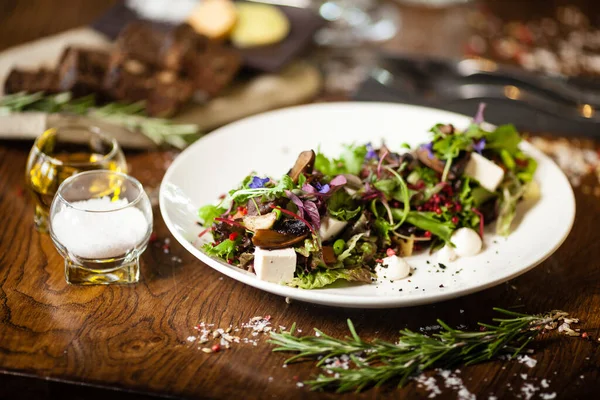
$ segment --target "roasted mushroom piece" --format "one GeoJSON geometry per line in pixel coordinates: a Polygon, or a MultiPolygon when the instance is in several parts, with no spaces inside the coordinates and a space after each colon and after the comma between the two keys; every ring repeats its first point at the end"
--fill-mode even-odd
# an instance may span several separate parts
{"type": "Polygon", "coordinates": [[[283,233],[270,229],[259,229],[256,230],[252,239],[253,244],[258,247],[269,250],[287,248],[299,243],[307,237],[308,233],[297,235],[289,233],[283,233]]]}
{"type": "Polygon", "coordinates": [[[301,173],[308,174],[312,173],[315,161],[316,156],[313,150],[301,152],[297,159],[295,164],[288,174],[292,179],[296,184],[301,173]]]}

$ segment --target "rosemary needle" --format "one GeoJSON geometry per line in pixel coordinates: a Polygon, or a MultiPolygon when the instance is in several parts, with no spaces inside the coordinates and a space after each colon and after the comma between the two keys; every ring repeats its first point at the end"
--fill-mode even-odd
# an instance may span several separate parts
{"type": "Polygon", "coordinates": [[[313,390],[322,389],[334,389],[338,392],[359,391],[372,386],[379,386],[392,380],[403,386],[413,376],[423,371],[434,368],[450,368],[462,365],[469,365],[492,359],[502,353],[519,354],[540,332],[546,326],[566,317],[567,313],[560,311],[554,311],[541,315],[528,315],[502,309],[494,308],[497,312],[504,314],[507,318],[497,318],[493,320],[496,324],[479,323],[480,331],[465,331],[452,328],[439,319],[442,331],[429,336],[406,329],[401,331],[398,343],[392,343],[377,339],[369,342],[361,340],[350,319],[348,323],[351,336],[340,339],[334,338],[315,328],[315,336],[298,337],[294,335],[295,323],[289,332],[272,333],[270,342],[276,346],[273,351],[297,353],[285,362],[321,359],[316,364],[330,374],[323,373],[307,383],[313,390]],[[355,363],[355,368],[331,368],[323,364],[328,359],[346,354],[355,363]]]}
{"type": "Polygon", "coordinates": [[[17,112],[36,111],[51,113],[70,113],[80,115],[85,115],[103,120],[110,123],[121,126],[134,131],[139,131],[158,145],[166,143],[181,149],[198,137],[199,129],[197,125],[189,124],[173,124],[167,119],[148,117],[144,115],[145,106],[143,102],[139,102],[130,104],[112,103],[97,107],[93,95],[73,99],[71,93],[67,92],[51,95],[45,95],[40,92],[30,94],[26,93],[11,94],[0,98],[0,115],[6,115],[17,112]]]}

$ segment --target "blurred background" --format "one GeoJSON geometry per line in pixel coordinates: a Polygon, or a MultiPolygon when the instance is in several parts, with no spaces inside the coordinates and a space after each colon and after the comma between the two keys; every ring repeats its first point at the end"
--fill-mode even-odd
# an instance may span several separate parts
{"type": "MultiPolygon", "coordinates": [[[[50,92],[71,90],[60,70],[70,70],[61,51],[77,45],[83,51],[100,45],[118,48],[106,53],[112,67],[129,59],[140,61],[153,47],[134,35],[144,35],[144,28],[127,34],[124,29],[133,22],[152,23],[150,30],[175,29],[183,24],[207,39],[212,51],[204,51],[200,63],[222,61],[224,65],[195,74],[184,72],[171,86],[192,80],[193,92],[183,98],[151,100],[151,95],[135,89],[112,88],[108,99],[128,102],[146,100],[148,113],[198,125],[203,132],[241,117],[274,108],[315,101],[358,99],[419,104],[470,114],[479,101],[496,104],[487,110],[490,122],[512,120],[523,130],[543,132],[551,129],[562,134],[594,134],[596,124],[596,77],[600,71],[600,32],[597,28],[598,3],[594,1],[446,0],[330,0],[271,0],[233,3],[228,0],[188,0],[112,1],[44,0],[23,2],[6,0],[0,9],[0,50],[27,44],[0,54],[0,76],[5,82],[4,93],[45,89],[50,92]],[[33,87],[22,74],[9,81],[11,71],[30,72],[42,67],[57,68],[59,88],[33,87]],[[266,102],[265,93],[276,93],[266,102]]],[[[142,61],[159,73],[181,67],[161,65],[160,56],[142,61]]],[[[97,98],[106,95],[93,88],[80,86],[82,95],[95,94],[97,98]]],[[[152,39],[155,47],[172,39],[166,34],[152,39]]]]}

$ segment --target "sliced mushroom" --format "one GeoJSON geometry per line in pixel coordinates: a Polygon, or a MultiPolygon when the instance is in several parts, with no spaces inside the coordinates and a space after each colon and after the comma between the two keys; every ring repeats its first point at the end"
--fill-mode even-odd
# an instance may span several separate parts
{"type": "Polygon", "coordinates": [[[301,173],[308,174],[312,173],[316,156],[313,150],[301,152],[297,159],[295,164],[291,170],[290,169],[289,175],[295,183],[297,182],[299,177],[301,173]]]}
{"type": "Polygon", "coordinates": [[[273,226],[277,218],[276,214],[272,212],[265,214],[261,215],[249,216],[245,216],[243,219],[243,224],[248,230],[255,231],[259,229],[271,229],[273,226]]]}
{"type": "Polygon", "coordinates": [[[355,190],[361,189],[363,186],[363,184],[361,180],[358,176],[351,174],[343,174],[343,175],[346,179],[347,183],[346,184],[346,188],[352,189],[355,190]]]}
{"type": "MultiPolygon", "coordinates": [[[[445,166],[445,162],[444,162],[436,157],[430,155],[429,151],[425,148],[420,147],[416,150],[416,154],[419,160],[425,165],[439,173],[443,173],[445,166]]],[[[455,177],[451,176],[449,177],[452,179],[455,177]]]]}
{"type": "Polygon", "coordinates": [[[252,239],[253,244],[258,247],[269,250],[285,248],[290,247],[304,240],[308,235],[308,233],[297,235],[278,232],[270,229],[259,229],[256,230],[252,239]]]}

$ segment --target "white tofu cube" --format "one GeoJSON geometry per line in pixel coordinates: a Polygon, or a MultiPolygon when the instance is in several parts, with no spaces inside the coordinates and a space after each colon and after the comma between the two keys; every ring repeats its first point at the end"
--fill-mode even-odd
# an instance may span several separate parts
{"type": "Polygon", "coordinates": [[[322,241],[326,241],[334,237],[340,233],[344,229],[348,222],[338,220],[328,216],[326,216],[321,219],[319,231],[319,235],[322,241]]]}
{"type": "Polygon", "coordinates": [[[476,153],[472,153],[470,159],[465,168],[464,174],[469,177],[478,181],[481,186],[491,192],[494,192],[502,181],[504,177],[504,170],[499,166],[482,156],[476,153]]]}
{"type": "Polygon", "coordinates": [[[254,254],[254,270],[258,278],[265,281],[277,283],[285,283],[289,282],[293,279],[296,268],[296,262],[297,258],[295,250],[291,248],[272,250],[267,250],[256,247],[254,254]]]}

